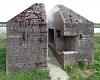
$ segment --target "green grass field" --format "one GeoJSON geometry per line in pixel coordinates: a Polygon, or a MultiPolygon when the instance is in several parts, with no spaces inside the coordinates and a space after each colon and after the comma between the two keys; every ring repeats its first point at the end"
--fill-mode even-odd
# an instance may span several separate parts
{"type": "Polygon", "coordinates": [[[49,73],[48,71],[38,70],[27,71],[25,72],[15,73],[11,75],[10,73],[10,75],[6,75],[5,72],[6,67],[5,69],[6,63],[6,49],[5,38],[5,36],[6,38],[5,33],[0,33],[0,80],[50,80],[49,73]]]}

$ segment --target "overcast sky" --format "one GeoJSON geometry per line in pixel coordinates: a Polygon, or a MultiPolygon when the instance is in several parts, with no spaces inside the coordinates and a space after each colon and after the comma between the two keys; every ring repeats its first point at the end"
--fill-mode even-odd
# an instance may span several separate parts
{"type": "Polygon", "coordinates": [[[100,6],[100,0],[0,0],[0,21],[7,21],[24,10],[36,2],[41,2],[45,4],[46,8],[46,10],[47,12],[56,5],[58,4],[62,4],[78,13],[91,21],[95,22],[96,23],[100,23],[100,8],[99,10],[100,6]]]}

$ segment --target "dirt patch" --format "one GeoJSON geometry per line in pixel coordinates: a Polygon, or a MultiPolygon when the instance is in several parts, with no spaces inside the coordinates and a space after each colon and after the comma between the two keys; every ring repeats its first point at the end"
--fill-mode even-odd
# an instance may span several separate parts
{"type": "Polygon", "coordinates": [[[85,77],[88,77],[94,74],[95,72],[95,70],[93,69],[86,69],[82,71],[85,77]]]}

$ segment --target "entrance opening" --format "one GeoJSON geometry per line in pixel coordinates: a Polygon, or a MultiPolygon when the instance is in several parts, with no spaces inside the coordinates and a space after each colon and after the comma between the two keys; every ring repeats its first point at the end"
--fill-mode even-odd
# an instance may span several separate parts
{"type": "Polygon", "coordinates": [[[49,38],[49,42],[53,42],[54,44],[54,29],[49,29],[48,32],[49,30],[49,35],[48,33],[49,38]]]}
{"type": "Polygon", "coordinates": [[[56,47],[58,51],[76,51],[77,47],[77,36],[61,36],[61,31],[60,30],[56,30],[56,47]]]}

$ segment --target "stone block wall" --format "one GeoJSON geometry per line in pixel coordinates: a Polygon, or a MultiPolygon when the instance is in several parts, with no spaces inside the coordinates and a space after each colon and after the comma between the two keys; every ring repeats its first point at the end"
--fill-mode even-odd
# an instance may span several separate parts
{"type": "Polygon", "coordinates": [[[46,62],[47,54],[47,32],[46,15],[45,8],[44,4],[39,3],[35,3],[37,4],[34,4],[30,7],[25,10],[21,13],[16,16],[7,22],[7,45],[6,62],[6,69],[8,73],[16,72],[17,71],[23,71],[27,70],[36,69],[46,68],[47,66],[47,60],[46,62]]]}
{"type": "Polygon", "coordinates": [[[94,33],[94,27],[93,23],[82,23],[78,24],[79,29],[78,42],[78,48],[79,54],[77,59],[79,60],[86,59],[87,59],[90,64],[92,62],[94,58],[94,56],[93,52],[94,54],[93,49],[93,41],[94,35],[93,37],[94,33]]]}

